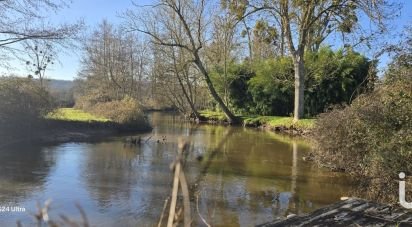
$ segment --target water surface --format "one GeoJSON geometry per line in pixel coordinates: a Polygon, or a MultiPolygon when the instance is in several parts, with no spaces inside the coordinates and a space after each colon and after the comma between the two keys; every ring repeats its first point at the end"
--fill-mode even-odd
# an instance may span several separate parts
{"type": "Polygon", "coordinates": [[[27,212],[0,212],[0,226],[13,226],[18,219],[25,225],[35,224],[30,214],[36,212],[36,204],[51,199],[50,216],[57,219],[62,214],[74,220],[80,220],[80,214],[75,205],[77,203],[84,209],[92,226],[153,226],[157,225],[165,200],[171,192],[171,172],[168,167],[175,157],[178,138],[185,137],[191,142],[185,170],[190,184],[198,183],[198,200],[192,199],[192,213],[194,217],[194,225],[202,226],[195,208],[198,206],[200,213],[212,226],[250,226],[263,223],[291,213],[302,214],[337,201],[352,189],[350,179],[344,175],[319,168],[301,159],[310,151],[310,145],[303,141],[267,132],[239,127],[230,127],[206,125],[196,125],[181,121],[177,115],[154,113],[150,116],[154,128],[151,133],[136,135],[149,140],[141,146],[125,146],[123,142],[125,137],[110,138],[105,141],[96,143],[67,143],[54,146],[31,146],[25,145],[0,150],[0,206],[24,207],[27,212]],[[201,163],[196,159],[200,156],[204,157],[201,163]],[[207,170],[205,175],[200,174],[202,170],[207,170]]]}

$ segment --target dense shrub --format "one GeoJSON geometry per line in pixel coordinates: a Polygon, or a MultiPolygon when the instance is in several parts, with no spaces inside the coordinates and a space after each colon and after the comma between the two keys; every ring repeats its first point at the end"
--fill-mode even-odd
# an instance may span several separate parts
{"type": "Polygon", "coordinates": [[[252,112],[251,110],[255,108],[254,107],[253,98],[248,89],[248,82],[251,78],[255,76],[255,73],[250,68],[250,64],[244,63],[246,64],[239,64],[231,67],[233,75],[236,75],[231,82],[228,87],[229,96],[230,100],[230,105],[232,109],[239,114],[246,114],[252,112]]]}
{"type": "Polygon", "coordinates": [[[257,75],[251,79],[248,84],[249,86],[249,91],[255,104],[251,111],[253,113],[263,115],[288,115],[293,109],[294,75],[292,59],[288,57],[282,57],[284,58],[271,59],[256,63],[253,68],[257,75]]]}
{"type": "Polygon", "coordinates": [[[322,114],[318,120],[314,135],[317,142],[317,160],[321,163],[335,168],[344,170],[358,177],[364,185],[365,191],[372,199],[396,201],[398,185],[396,179],[399,172],[403,171],[410,175],[412,174],[412,129],[412,74],[409,68],[409,72],[396,77],[392,76],[387,78],[375,91],[359,97],[349,106],[345,108],[337,108],[328,113],[322,114]]]}
{"type": "Polygon", "coordinates": [[[110,119],[115,122],[122,124],[132,125],[139,126],[146,126],[148,123],[142,110],[138,102],[134,99],[127,96],[120,100],[116,100],[104,102],[91,102],[87,100],[87,97],[79,97],[76,103],[76,108],[80,108],[88,112],[92,113],[96,115],[110,119]]]}
{"type": "Polygon", "coordinates": [[[360,54],[355,52],[350,49],[333,52],[330,48],[321,48],[318,53],[314,53],[308,52],[305,57],[306,67],[305,90],[305,114],[314,116],[325,111],[330,105],[339,104],[349,104],[356,96],[365,92],[372,86],[376,76],[374,69],[374,62],[368,61],[368,59],[360,54]]]}
{"type": "Polygon", "coordinates": [[[48,92],[38,84],[38,82],[30,79],[13,77],[2,77],[0,80],[0,132],[7,132],[8,134],[17,133],[21,133],[30,131],[29,129],[45,116],[45,114],[52,110],[54,102],[48,92]]]}
{"type": "MultiPolygon", "coordinates": [[[[375,79],[372,62],[365,57],[349,49],[345,50],[333,51],[328,47],[323,47],[316,53],[312,53],[308,52],[305,56],[306,75],[305,76],[305,115],[314,116],[325,111],[330,106],[336,104],[347,104],[358,95],[365,92],[375,79]]],[[[288,116],[293,112],[294,82],[294,71],[291,57],[278,57],[274,58],[252,63],[249,72],[245,70],[239,70],[237,75],[231,83],[230,92],[231,103],[235,110],[243,113],[265,115],[279,115],[288,116]]]]}

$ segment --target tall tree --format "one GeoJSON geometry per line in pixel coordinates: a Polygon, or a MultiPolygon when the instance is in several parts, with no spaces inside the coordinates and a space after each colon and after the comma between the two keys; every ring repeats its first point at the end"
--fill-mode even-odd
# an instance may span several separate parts
{"type": "Polygon", "coordinates": [[[207,57],[208,62],[213,68],[212,70],[214,75],[219,83],[217,88],[223,97],[226,105],[229,106],[229,87],[234,77],[229,73],[229,69],[235,60],[235,52],[238,48],[240,44],[237,39],[236,34],[236,26],[235,28],[236,19],[233,15],[222,13],[222,15],[219,15],[214,18],[214,24],[213,29],[212,42],[208,45],[207,50],[207,57]]]}
{"type": "Polygon", "coordinates": [[[204,57],[202,51],[207,45],[207,33],[210,29],[208,27],[210,23],[208,22],[213,15],[210,5],[205,4],[210,1],[202,0],[160,0],[152,6],[152,10],[136,11],[129,10],[126,14],[128,25],[130,31],[136,31],[149,35],[155,44],[167,47],[176,47],[190,54],[191,60],[197,67],[203,76],[211,95],[225,114],[229,122],[233,123],[237,121],[236,117],[229,109],[217,92],[210,77],[209,71],[204,61],[204,57]],[[179,37],[182,33],[183,38],[179,37]]]}
{"type": "Polygon", "coordinates": [[[99,101],[108,101],[124,99],[125,95],[142,100],[146,93],[143,85],[146,72],[146,65],[149,60],[150,54],[145,42],[140,42],[138,38],[129,33],[125,33],[121,30],[115,27],[106,21],[103,21],[99,26],[84,42],[84,54],[82,60],[82,69],[79,75],[85,82],[86,87],[84,90],[99,101]]]}
{"type": "Polygon", "coordinates": [[[356,34],[359,43],[366,42],[374,35],[383,33],[385,30],[385,21],[392,16],[397,8],[397,4],[381,0],[309,0],[305,1],[297,0],[281,0],[275,1],[257,0],[253,1],[237,0],[230,1],[233,10],[237,11],[241,17],[246,17],[252,14],[260,12],[268,12],[280,21],[278,29],[284,37],[290,54],[292,57],[294,65],[295,79],[294,120],[298,120],[304,115],[304,85],[305,69],[304,54],[307,49],[317,50],[322,42],[332,33],[340,33],[344,39],[346,34],[356,34]],[[355,33],[357,31],[363,31],[359,17],[362,15],[368,17],[372,25],[368,25],[371,31],[366,34],[355,33]]]}

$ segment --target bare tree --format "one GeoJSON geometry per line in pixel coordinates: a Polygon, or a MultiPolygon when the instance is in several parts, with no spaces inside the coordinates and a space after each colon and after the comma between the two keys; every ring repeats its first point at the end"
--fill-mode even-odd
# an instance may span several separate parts
{"type": "Polygon", "coordinates": [[[160,0],[149,9],[147,7],[139,11],[127,11],[125,16],[127,19],[127,26],[130,31],[137,31],[146,34],[151,38],[153,43],[161,46],[178,48],[190,54],[191,60],[197,67],[203,76],[211,95],[225,114],[229,122],[235,123],[237,120],[236,116],[231,112],[217,92],[210,77],[209,72],[204,62],[204,58],[202,50],[207,44],[205,33],[209,32],[209,24],[208,20],[214,15],[204,0],[160,0]]]}
{"type": "MultiPolygon", "coordinates": [[[[52,12],[56,12],[62,8],[68,6],[67,1],[59,0],[0,0],[0,57],[4,59],[10,59],[13,55],[17,56],[25,53],[25,51],[20,49],[17,44],[27,40],[46,40],[64,46],[71,46],[72,42],[69,40],[77,39],[78,33],[83,27],[83,23],[80,21],[73,24],[64,24],[56,25],[47,21],[47,16],[52,12]]],[[[7,62],[3,61],[3,65],[7,62]]]]}
{"type": "Polygon", "coordinates": [[[201,116],[198,112],[196,103],[197,99],[197,90],[199,85],[200,77],[197,69],[193,66],[189,60],[187,52],[175,47],[167,47],[153,46],[156,57],[155,62],[156,62],[152,70],[156,75],[155,79],[158,87],[158,93],[167,97],[170,103],[178,109],[182,113],[186,115],[191,115],[197,120],[201,120],[201,116]]]}
{"type": "Polygon", "coordinates": [[[149,50],[145,42],[140,40],[132,34],[126,34],[120,29],[115,27],[106,21],[103,21],[99,26],[99,28],[90,34],[84,42],[84,53],[82,61],[82,69],[80,74],[80,78],[84,79],[85,93],[102,102],[121,99],[127,96],[133,97],[143,102],[146,93],[144,84],[147,71],[147,66],[149,59],[149,50]]]}

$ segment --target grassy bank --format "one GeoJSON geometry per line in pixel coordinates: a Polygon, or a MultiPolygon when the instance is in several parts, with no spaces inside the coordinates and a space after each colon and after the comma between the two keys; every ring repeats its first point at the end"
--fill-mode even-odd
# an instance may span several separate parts
{"type": "Polygon", "coordinates": [[[90,122],[107,122],[111,121],[110,119],[102,117],[97,116],[90,113],[84,112],[84,111],[72,108],[60,108],[50,113],[46,116],[46,119],[58,120],[67,121],[71,121],[90,122]]]}
{"type": "Polygon", "coordinates": [[[102,117],[80,110],[72,108],[60,108],[49,113],[43,118],[39,119],[24,130],[17,133],[11,133],[5,134],[0,131],[0,148],[17,143],[27,142],[32,143],[51,143],[74,142],[84,142],[97,140],[121,133],[141,132],[151,130],[150,126],[147,122],[138,125],[136,124],[123,124],[113,121],[110,119],[102,117]]]}
{"type": "Polygon", "coordinates": [[[147,121],[141,120],[139,125],[134,122],[130,123],[120,123],[108,118],[103,117],[81,110],[73,108],[59,108],[47,114],[45,118],[48,126],[52,128],[62,126],[65,128],[69,128],[74,129],[78,128],[79,130],[84,129],[112,130],[121,132],[124,131],[144,131],[151,128],[150,127],[147,121]]]}
{"type": "MultiPolygon", "coordinates": [[[[242,124],[247,127],[265,127],[275,131],[281,131],[293,134],[294,133],[300,134],[304,134],[312,129],[315,125],[316,119],[313,118],[309,119],[302,119],[297,122],[293,122],[293,117],[273,116],[238,116],[241,120],[242,124]]],[[[225,115],[221,112],[212,111],[208,110],[204,110],[199,112],[201,116],[207,119],[207,121],[224,123],[227,120],[225,115]]]]}

